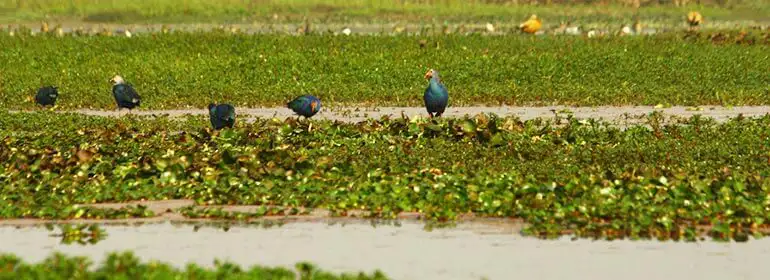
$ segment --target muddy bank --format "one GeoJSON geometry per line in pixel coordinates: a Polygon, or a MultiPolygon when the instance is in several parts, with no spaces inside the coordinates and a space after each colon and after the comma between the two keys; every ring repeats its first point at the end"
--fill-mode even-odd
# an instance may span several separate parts
{"type": "MultiPolygon", "coordinates": [[[[553,118],[558,112],[559,116],[566,117],[570,114],[579,119],[593,118],[608,121],[619,124],[627,123],[631,124],[640,122],[640,118],[657,110],[666,116],[689,117],[699,115],[722,121],[741,115],[748,117],[762,116],[770,112],[770,106],[742,106],[732,107],[710,106],[693,107],[677,106],[666,108],[656,108],[652,106],[617,106],[578,107],[558,106],[528,107],[502,106],[498,107],[487,107],[476,106],[472,107],[449,107],[443,116],[455,118],[467,115],[472,116],[481,113],[491,113],[501,116],[516,116],[524,120],[539,118],[553,118]]],[[[312,118],[348,122],[358,122],[371,118],[379,118],[386,116],[397,118],[403,116],[412,117],[417,116],[428,117],[425,109],[421,107],[333,107],[324,109],[312,118]]],[[[151,110],[117,111],[87,110],[86,109],[67,111],[62,110],[57,112],[73,112],[88,115],[113,117],[131,114],[145,116],[160,116],[179,117],[187,115],[207,115],[208,111],[203,109],[151,110]]],[[[281,107],[271,108],[235,108],[240,120],[249,121],[256,117],[263,118],[277,118],[282,119],[296,116],[291,110],[281,107]]]]}
{"type": "Polygon", "coordinates": [[[28,261],[38,262],[53,251],[92,257],[97,262],[103,260],[106,252],[120,250],[134,250],[142,260],[161,260],[180,267],[192,261],[211,268],[214,258],[232,261],[243,266],[256,264],[290,266],[299,261],[309,261],[336,272],[380,269],[394,279],[509,279],[513,276],[524,279],[685,279],[765,279],[770,269],[764,262],[770,255],[770,240],[765,239],[744,243],[685,243],[646,241],[571,241],[567,238],[546,241],[523,237],[495,227],[472,224],[426,232],[419,223],[403,223],[400,227],[388,226],[373,227],[367,224],[329,225],[325,223],[298,223],[270,228],[248,228],[234,227],[225,232],[220,229],[203,227],[194,232],[193,227],[164,223],[140,227],[118,226],[106,227],[108,238],[96,244],[87,246],[59,244],[60,240],[42,228],[22,228],[0,227],[0,238],[4,241],[0,251],[14,253],[28,261]]]}
{"type": "MultiPolygon", "coordinates": [[[[389,224],[412,223],[419,224],[426,228],[462,225],[476,227],[485,227],[512,233],[520,234],[529,225],[524,219],[516,217],[491,217],[479,216],[473,213],[462,213],[457,215],[456,219],[445,223],[437,223],[425,217],[424,213],[412,212],[401,212],[391,218],[372,217],[369,211],[361,210],[349,210],[343,213],[335,213],[326,209],[318,208],[296,208],[297,213],[283,212],[256,217],[240,219],[227,219],[214,217],[200,216],[193,218],[184,215],[183,209],[193,209],[197,210],[212,209],[236,213],[255,213],[262,207],[258,205],[198,205],[192,200],[174,200],[136,201],[117,203],[80,204],[76,207],[89,207],[107,209],[117,209],[128,206],[135,207],[145,207],[154,213],[153,217],[139,218],[97,219],[80,219],[54,220],[23,218],[19,219],[0,219],[0,227],[14,227],[18,228],[37,227],[47,224],[88,224],[115,225],[150,225],[168,222],[176,224],[225,226],[269,226],[299,223],[358,224],[389,224]]],[[[708,223],[702,223],[695,226],[696,234],[703,240],[709,240],[709,234],[714,227],[708,223]]],[[[770,226],[762,225],[753,230],[770,237],[770,226]]],[[[574,230],[566,229],[559,233],[564,236],[574,236],[574,230]]]]}
{"type": "MultiPolygon", "coordinates": [[[[60,224],[65,223],[78,223],[113,225],[128,225],[154,224],[168,222],[189,224],[202,223],[224,223],[246,225],[252,224],[257,225],[264,223],[278,224],[316,222],[329,223],[377,223],[421,222],[425,220],[423,214],[415,212],[401,212],[393,219],[370,218],[368,211],[358,210],[350,210],[344,213],[335,214],[325,209],[310,209],[298,208],[297,210],[304,214],[283,214],[269,215],[243,220],[229,220],[210,218],[188,218],[180,213],[180,209],[187,207],[193,207],[197,209],[219,209],[230,212],[253,213],[260,209],[259,205],[198,205],[192,200],[178,200],[138,201],[115,203],[78,204],[77,207],[90,207],[106,209],[117,209],[128,206],[137,207],[142,206],[153,212],[156,216],[145,218],[110,219],[84,219],[52,220],[21,218],[23,219],[0,219],[0,227],[35,227],[50,223],[60,224]]],[[[497,218],[477,217],[472,214],[459,214],[455,222],[489,225],[518,232],[526,225],[521,218],[497,218]]]]}

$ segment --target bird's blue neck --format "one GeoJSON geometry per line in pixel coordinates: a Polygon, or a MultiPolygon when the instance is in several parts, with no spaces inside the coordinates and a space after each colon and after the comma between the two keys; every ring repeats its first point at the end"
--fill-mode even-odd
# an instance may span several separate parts
{"type": "Polygon", "coordinates": [[[441,91],[441,84],[439,80],[435,77],[434,77],[430,79],[429,87],[430,85],[431,92],[436,93],[440,93],[441,91]]]}

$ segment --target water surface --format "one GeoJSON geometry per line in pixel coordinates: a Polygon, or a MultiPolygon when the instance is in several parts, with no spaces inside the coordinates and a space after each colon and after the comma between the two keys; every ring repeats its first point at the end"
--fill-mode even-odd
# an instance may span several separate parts
{"type": "Polygon", "coordinates": [[[593,280],[638,279],[767,279],[770,274],[770,239],[752,240],[747,243],[719,243],[711,241],[696,243],[621,240],[612,242],[583,240],[572,241],[567,237],[556,240],[541,240],[518,235],[516,228],[487,224],[461,224],[454,228],[425,231],[423,225],[415,222],[406,222],[399,226],[373,226],[363,223],[332,225],[322,222],[290,223],[280,227],[265,228],[251,227],[232,227],[226,232],[218,228],[204,227],[195,232],[193,226],[164,223],[139,226],[105,226],[108,238],[94,245],[64,245],[43,227],[31,228],[0,227],[0,252],[16,254],[30,262],[38,262],[54,251],[91,257],[95,262],[101,262],[109,251],[132,250],[143,260],[160,260],[181,267],[190,261],[209,267],[215,258],[232,261],[242,266],[257,264],[273,266],[292,266],[299,261],[308,261],[335,272],[373,271],[378,268],[394,279],[446,280],[475,279],[589,279],[593,280]]]}

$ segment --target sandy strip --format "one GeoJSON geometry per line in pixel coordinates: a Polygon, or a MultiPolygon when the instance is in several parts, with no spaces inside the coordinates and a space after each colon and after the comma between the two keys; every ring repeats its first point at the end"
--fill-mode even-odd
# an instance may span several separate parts
{"type": "MultiPolygon", "coordinates": [[[[220,29],[230,32],[234,32],[250,34],[301,34],[305,26],[303,22],[269,22],[214,24],[210,23],[152,24],[143,23],[133,24],[102,23],[67,20],[49,22],[49,27],[52,32],[59,23],[63,33],[71,33],[80,28],[88,34],[96,34],[104,30],[109,30],[114,35],[125,36],[124,30],[129,30],[132,35],[150,32],[158,32],[164,29],[170,31],[193,32],[208,31],[220,29]]],[[[350,34],[362,35],[439,33],[444,32],[444,25],[429,23],[424,24],[397,22],[369,23],[354,22],[348,23],[311,23],[309,27],[312,33],[342,35],[345,28],[349,29],[350,34]]],[[[519,34],[518,29],[519,22],[488,22],[494,27],[490,30],[487,26],[487,22],[476,22],[448,23],[446,32],[454,34],[473,34],[500,35],[519,34]]],[[[719,30],[733,29],[750,26],[767,30],[770,20],[719,20],[707,22],[704,28],[719,30]]],[[[682,31],[684,28],[663,22],[648,22],[644,24],[650,32],[655,33],[677,31],[682,31]]],[[[592,28],[603,30],[607,29],[606,23],[598,22],[584,21],[580,24],[582,35],[592,28]]],[[[41,22],[24,22],[20,23],[2,24],[13,28],[21,26],[28,28],[34,32],[41,32],[41,22]]],[[[544,34],[556,34],[555,29],[547,29],[544,34]]],[[[571,35],[562,31],[558,34],[571,35]]]]}
{"type": "MultiPolygon", "coordinates": [[[[491,113],[501,116],[516,116],[523,120],[527,120],[539,118],[553,118],[557,113],[564,118],[570,113],[578,119],[600,119],[619,124],[640,122],[640,118],[657,110],[667,116],[677,116],[686,118],[696,115],[713,118],[720,122],[741,115],[745,117],[757,117],[770,113],[770,106],[739,106],[735,107],[707,106],[693,107],[677,106],[666,108],[656,108],[652,106],[617,106],[578,107],[558,106],[528,107],[516,107],[512,106],[490,107],[473,106],[475,107],[449,107],[443,117],[457,118],[467,115],[472,116],[481,113],[491,113]]],[[[336,107],[323,109],[312,119],[323,119],[347,122],[359,122],[371,118],[379,118],[385,116],[396,118],[403,116],[412,117],[416,116],[427,117],[427,111],[421,107],[336,107]]],[[[87,115],[116,117],[131,114],[143,116],[159,116],[180,117],[186,115],[208,115],[207,109],[148,110],[121,111],[113,110],[109,111],[80,109],[71,111],[60,110],[56,112],[73,112],[87,115]]],[[[283,119],[297,116],[290,110],[283,107],[273,107],[271,108],[236,108],[236,112],[240,116],[240,120],[252,121],[254,117],[283,119]]]]}

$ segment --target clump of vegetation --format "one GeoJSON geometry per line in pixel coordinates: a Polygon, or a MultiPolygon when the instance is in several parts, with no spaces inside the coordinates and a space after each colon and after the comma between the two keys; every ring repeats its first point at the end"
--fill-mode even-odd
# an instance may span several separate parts
{"type": "Polygon", "coordinates": [[[206,208],[202,209],[191,206],[176,209],[176,211],[188,218],[210,218],[230,220],[246,220],[268,216],[300,215],[309,214],[305,211],[295,208],[284,209],[280,207],[269,207],[262,205],[253,212],[227,211],[222,209],[221,207],[217,208],[206,208]]]}
{"type": "MultiPolygon", "coordinates": [[[[352,210],[365,211],[369,217],[392,218],[401,213],[418,213],[428,221],[452,221],[463,215],[520,218],[530,225],[526,233],[544,237],[573,233],[586,238],[668,238],[694,240],[700,233],[710,233],[722,239],[764,234],[768,228],[768,201],[770,150],[770,116],[759,118],[737,118],[721,123],[695,116],[689,119],[667,120],[656,114],[646,117],[645,124],[621,128],[593,120],[562,119],[529,121],[486,115],[456,119],[373,119],[353,124],[325,121],[258,119],[251,123],[239,123],[233,128],[213,132],[205,116],[176,119],[140,117],[107,118],[45,112],[41,113],[0,113],[0,154],[0,218],[48,217],[82,218],[95,209],[72,207],[76,204],[145,200],[192,199],[200,205],[264,205],[255,213],[229,213],[218,210],[183,210],[187,216],[239,219],[247,219],[274,214],[301,214],[308,209],[326,209],[341,215],[352,210]]],[[[138,208],[115,216],[140,216],[152,214],[138,208]]]]}
{"type": "Polygon", "coordinates": [[[326,108],[347,104],[423,106],[424,72],[432,67],[442,73],[442,80],[452,95],[450,107],[476,104],[499,105],[649,105],[662,104],[685,105],[747,105],[768,104],[770,78],[767,74],[769,42],[753,31],[747,35],[724,33],[707,33],[614,37],[597,39],[574,36],[384,36],[319,36],[253,35],[215,32],[157,34],[126,37],[90,37],[42,35],[37,36],[0,34],[0,107],[14,109],[37,109],[33,96],[40,85],[56,85],[60,94],[56,103],[59,108],[116,109],[108,79],[119,73],[142,95],[141,109],[204,108],[211,102],[227,102],[237,107],[284,106],[299,93],[311,93],[323,100],[326,108]]]}
{"type": "MultiPolygon", "coordinates": [[[[61,243],[68,244],[77,243],[81,245],[91,244],[95,244],[105,239],[107,235],[105,231],[97,224],[81,224],[77,225],[67,224],[61,224],[57,226],[61,229],[61,233],[50,235],[56,237],[61,237],[61,243]]],[[[49,231],[53,231],[55,225],[49,224],[46,226],[49,231]]]]}
{"type": "Polygon", "coordinates": [[[156,261],[143,262],[130,251],[110,253],[101,265],[92,269],[93,262],[86,257],[74,256],[68,256],[61,253],[54,253],[40,263],[32,264],[27,263],[15,255],[9,254],[0,255],[0,278],[7,279],[38,279],[43,276],[47,279],[278,279],[283,280],[308,279],[317,279],[332,280],[336,279],[353,280],[382,280],[390,279],[378,270],[370,274],[362,272],[337,274],[324,271],[309,263],[297,263],[294,269],[254,266],[248,269],[244,269],[237,265],[227,261],[215,260],[213,269],[207,269],[191,263],[182,269],[175,268],[168,264],[156,261]]]}

